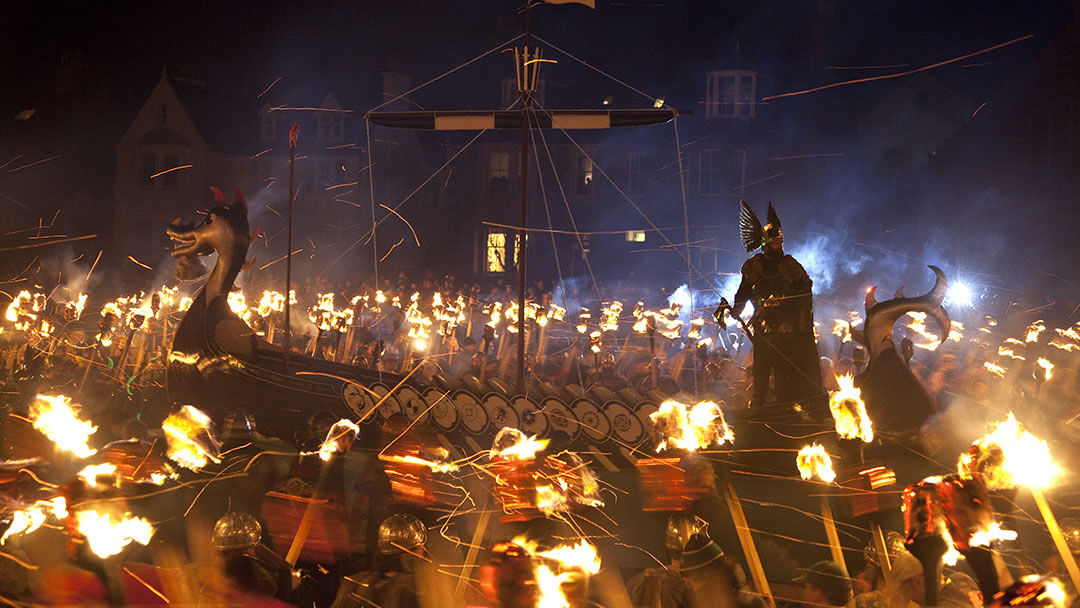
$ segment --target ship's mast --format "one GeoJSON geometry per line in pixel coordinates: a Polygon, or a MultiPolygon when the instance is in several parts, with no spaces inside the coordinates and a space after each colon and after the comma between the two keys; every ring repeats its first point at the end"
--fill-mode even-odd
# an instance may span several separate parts
{"type": "Polygon", "coordinates": [[[515,70],[521,107],[521,134],[519,183],[520,195],[520,220],[516,245],[518,273],[518,330],[517,353],[518,357],[517,378],[517,389],[520,394],[525,393],[525,383],[526,279],[526,269],[528,202],[527,190],[528,184],[528,140],[530,125],[529,111],[540,65],[538,49],[533,51],[534,56],[531,61],[529,47],[531,40],[531,3],[527,0],[525,11],[526,21],[524,43],[520,53],[515,49],[515,70]]]}

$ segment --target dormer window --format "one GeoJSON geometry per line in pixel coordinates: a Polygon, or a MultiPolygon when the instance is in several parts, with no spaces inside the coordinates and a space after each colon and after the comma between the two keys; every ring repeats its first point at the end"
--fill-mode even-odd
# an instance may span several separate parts
{"type": "Polygon", "coordinates": [[[733,117],[754,118],[756,111],[756,72],[750,71],[715,71],[707,74],[706,113],[706,118],[729,118],[733,117]]]}
{"type": "Polygon", "coordinates": [[[161,126],[166,126],[168,121],[168,109],[166,104],[162,104],[159,111],[159,121],[161,126]]]}
{"type": "Polygon", "coordinates": [[[318,137],[323,140],[340,141],[344,139],[344,114],[339,111],[319,111],[317,115],[318,137]]]}

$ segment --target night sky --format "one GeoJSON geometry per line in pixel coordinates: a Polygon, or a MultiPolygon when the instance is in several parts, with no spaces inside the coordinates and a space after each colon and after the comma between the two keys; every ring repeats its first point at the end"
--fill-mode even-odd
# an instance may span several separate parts
{"type": "MultiPolygon", "coordinates": [[[[110,8],[80,3],[59,11],[41,3],[20,3],[6,9],[3,28],[3,78],[10,85],[42,77],[63,51],[86,51],[108,65],[103,85],[115,87],[157,76],[164,64],[172,71],[203,78],[210,86],[259,91],[279,76],[282,89],[298,89],[317,81],[348,90],[359,74],[392,65],[420,79],[435,76],[523,30],[524,20],[516,2],[483,0],[451,3],[402,0],[393,2],[120,3],[110,8]]],[[[535,6],[533,32],[647,91],[680,88],[679,78],[699,73],[731,55],[737,46],[762,63],[762,71],[780,73],[791,86],[801,88],[838,80],[836,72],[784,74],[805,59],[809,26],[816,2],[682,2],[658,0],[599,0],[596,11],[577,5],[535,6]]],[[[1015,69],[1070,19],[1071,3],[1058,0],[1037,3],[931,2],[869,2],[833,1],[826,45],[826,64],[841,66],[902,65],[916,67],[968,53],[1031,33],[1037,39],[984,58],[999,63],[992,71],[1002,74],[1015,69]]],[[[697,101],[674,99],[675,105],[697,101]]]]}
{"type": "MultiPolygon", "coordinates": [[[[519,2],[484,0],[449,3],[403,0],[390,2],[131,3],[104,7],[86,3],[58,8],[42,3],[20,3],[6,9],[0,30],[0,77],[7,87],[0,106],[6,112],[46,105],[61,54],[81,51],[94,63],[96,84],[103,96],[100,133],[84,133],[85,137],[118,138],[165,67],[174,80],[199,87],[226,108],[258,109],[257,95],[277,80],[265,100],[279,105],[314,105],[330,90],[347,109],[362,113],[380,102],[379,71],[390,70],[411,74],[415,85],[435,77],[520,33],[525,25],[519,2]]],[[[1031,39],[931,71],[933,76],[972,107],[978,107],[1024,74],[1031,61],[1074,19],[1076,2],[1052,0],[1035,4],[956,1],[858,2],[854,1],[682,2],[659,0],[598,0],[596,11],[579,5],[536,5],[533,10],[533,33],[648,94],[663,97],[676,108],[702,112],[704,72],[741,62],[767,76],[759,94],[786,93],[851,79],[911,69],[965,55],[1030,34],[1031,39]]],[[[902,188],[879,188],[865,176],[854,185],[825,182],[808,186],[805,197],[816,202],[788,214],[790,224],[818,231],[822,225],[850,225],[845,242],[857,242],[868,217],[874,230],[891,230],[896,219],[879,211],[903,206],[914,224],[931,224],[946,213],[937,207],[909,208],[908,200],[921,195],[902,188]]],[[[831,105],[865,110],[881,92],[904,85],[903,78],[869,85],[858,84],[770,102],[775,128],[791,136],[810,131],[843,147],[858,129],[855,120],[816,126],[803,118],[805,109],[831,105]]],[[[492,98],[496,81],[477,68],[413,96],[425,108],[475,107],[492,98]]],[[[582,95],[567,106],[595,108],[606,95],[615,95],[615,106],[648,107],[649,100],[600,79],[598,84],[580,84],[573,63],[563,58],[561,64],[545,68],[545,76],[582,95]]],[[[952,228],[935,225],[897,245],[914,258],[935,257],[958,223],[983,218],[981,201],[989,195],[973,190],[957,197],[952,228]]],[[[1005,263],[1011,240],[1028,239],[1042,227],[1015,234],[1009,221],[1013,200],[994,201],[994,224],[985,226],[992,249],[988,260],[977,242],[967,256],[988,265],[1005,263]]],[[[1069,196],[1041,198],[1034,214],[1047,226],[1061,225],[1053,214],[1072,207],[1069,196]]],[[[1049,270],[1069,269],[1069,262],[1035,251],[1049,270]]],[[[492,65],[509,73],[509,59],[494,54],[484,69],[492,65]]],[[[65,131],[53,137],[79,137],[65,131]]],[[[951,263],[964,263],[952,252],[951,263]]],[[[965,166],[963,157],[950,167],[965,166]]]]}

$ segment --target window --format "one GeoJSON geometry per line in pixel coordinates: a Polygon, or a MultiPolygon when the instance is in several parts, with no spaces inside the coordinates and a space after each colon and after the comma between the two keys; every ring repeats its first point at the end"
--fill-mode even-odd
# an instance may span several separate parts
{"type": "Polygon", "coordinates": [[[706,149],[701,151],[699,157],[699,193],[703,195],[722,195],[733,194],[742,184],[742,176],[745,151],[737,150],[706,149]]]}
{"type": "Polygon", "coordinates": [[[508,235],[503,231],[493,230],[487,233],[484,268],[486,273],[503,273],[516,266],[518,262],[519,238],[516,234],[513,240],[514,245],[512,265],[508,265],[506,260],[508,235]]]}
{"type": "Polygon", "coordinates": [[[161,126],[166,126],[168,121],[168,110],[166,104],[162,104],[159,111],[159,121],[161,126]]]}
{"type": "Polygon", "coordinates": [[[627,194],[631,196],[641,195],[643,191],[642,174],[642,168],[645,157],[645,152],[630,152],[629,159],[627,186],[627,194]]]}
{"type": "Polygon", "coordinates": [[[756,72],[746,71],[714,71],[707,74],[706,109],[706,118],[731,117],[746,117],[751,118],[755,116],[756,72]]]}
{"type": "Polygon", "coordinates": [[[493,152],[490,156],[490,192],[506,192],[509,190],[509,153],[505,152],[493,152]]]}
{"type": "Polygon", "coordinates": [[[318,138],[323,140],[338,141],[342,140],[344,136],[344,114],[338,111],[319,111],[317,115],[318,138]]]}
{"type": "MultiPolygon", "coordinates": [[[[161,177],[161,187],[167,190],[176,190],[180,185],[180,171],[170,171],[161,177]]],[[[174,154],[166,154],[162,159],[161,166],[161,170],[166,171],[180,165],[180,158],[174,154]]]]}
{"type": "Polygon", "coordinates": [[[264,141],[272,141],[276,136],[276,112],[267,111],[261,118],[261,136],[264,141]]]}
{"type": "Polygon", "coordinates": [[[632,242],[641,243],[645,242],[645,231],[627,231],[625,236],[626,242],[632,242]]]}
{"type": "Polygon", "coordinates": [[[593,190],[592,186],[593,182],[593,171],[594,167],[592,158],[583,156],[578,159],[577,167],[576,186],[577,195],[591,195],[593,190]]]}
{"type": "Polygon", "coordinates": [[[142,164],[140,172],[140,185],[144,187],[153,187],[153,176],[157,173],[156,156],[153,154],[143,154],[142,159],[142,164]]]}
{"type": "Polygon", "coordinates": [[[506,271],[506,233],[493,231],[487,234],[485,266],[485,271],[489,273],[501,273],[506,271]]]}
{"type": "Polygon", "coordinates": [[[340,112],[334,112],[330,114],[329,121],[329,139],[336,141],[341,141],[344,137],[344,114],[340,112]]]}

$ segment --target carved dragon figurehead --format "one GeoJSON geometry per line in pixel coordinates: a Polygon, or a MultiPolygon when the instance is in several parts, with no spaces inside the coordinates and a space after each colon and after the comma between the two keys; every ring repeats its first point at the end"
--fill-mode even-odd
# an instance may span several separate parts
{"type": "Polygon", "coordinates": [[[897,352],[893,338],[893,330],[897,319],[910,312],[922,312],[935,319],[941,330],[941,341],[948,337],[951,327],[951,319],[942,304],[947,290],[947,280],[943,271],[935,266],[928,266],[937,275],[934,287],[924,295],[910,298],[904,297],[902,286],[892,299],[878,303],[875,297],[876,287],[869,289],[865,301],[866,319],[862,330],[851,329],[853,338],[868,350],[867,368],[855,377],[855,385],[861,389],[868,411],[877,427],[914,430],[935,410],[933,401],[897,352]]]}
{"type": "Polygon", "coordinates": [[[171,255],[177,260],[177,279],[191,280],[205,273],[205,267],[198,258],[216,252],[218,259],[203,290],[204,303],[208,303],[220,296],[227,296],[244,263],[251,239],[248,226],[246,201],[239,191],[234,192],[234,202],[227,204],[221,190],[211,187],[215,204],[206,214],[203,221],[199,225],[175,223],[166,231],[175,244],[171,255]]]}
{"type": "Polygon", "coordinates": [[[895,349],[893,338],[893,331],[896,321],[902,316],[910,312],[922,312],[935,319],[942,331],[941,340],[948,337],[951,327],[951,319],[942,304],[947,290],[947,280],[944,273],[940,268],[932,265],[928,267],[937,275],[935,285],[929,292],[921,296],[910,298],[903,297],[903,286],[897,290],[893,299],[878,303],[875,297],[876,286],[869,288],[864,303],[866,318],[863,330],[853,330],[853,338],[867,348],[871,365],[887,349],[895,349]]]}

